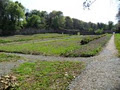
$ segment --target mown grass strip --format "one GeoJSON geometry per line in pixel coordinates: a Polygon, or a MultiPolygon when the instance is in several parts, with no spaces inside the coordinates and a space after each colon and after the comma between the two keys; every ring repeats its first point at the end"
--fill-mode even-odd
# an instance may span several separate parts
{"type": "Polygon", "coordinates": [[[118,51],[118,55],[120,58],[120,34],[115,34],[115,44],[118,51]]]}
{"type": "Polygon", "coordinates": [[[57,38],[66,37],[70,35],[67,35],[63,34],[65,35],[61,34],[57,34],[53,33],[55,34],[51,34],[47,33],[49,34],[42,34],[28,35],[19,35],[4,37],[0,37],[0,43],[6,43],[17,42],[26,41],[35,40],[42,39],[40,40],[45,39],[57,38]]]}
{"type": "Polygon", "coordinates": [[[13,52],[21,53],[30,54],[37,54],[50,55],[54,55],[59,56],[67,52],[71,51],[75,49],[80,48],[80,44],[81,36],[77,37],[79,36],[75,37],[77,36],[73,36],[73,38],[69,38],[65,39],[67,38],[61,40],[57,40],[49,41],[41,42],[31,43],[33,42],[29,43],[13,44],[8,44],[0,45],[0,51],[13,52]]]}
{"type": "Polygon", "coordinates": [[[78,76],[85,67],[84,63],[80,62],[70,62],[66,61],[62,62],[58,61],[41,61],[34,63],[30,63],[28,62],[21,65],[16,69],[15,69],[13,73],[16,77],[17,76],[19,84],[19,87],[15,89],[22,90],[37,90],[35,89],[40,90],[65,90],[71,81],[77,76],[78,76]]]}

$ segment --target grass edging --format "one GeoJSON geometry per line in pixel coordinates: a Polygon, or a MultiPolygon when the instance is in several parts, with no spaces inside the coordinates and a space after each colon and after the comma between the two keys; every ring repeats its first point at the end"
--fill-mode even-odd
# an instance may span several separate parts
{"type": "Polygon", "coordinates": [[[118,51],[118,57],[120,57],[120,34],[115,34],[115,42],[116,48],[118,51]]]}

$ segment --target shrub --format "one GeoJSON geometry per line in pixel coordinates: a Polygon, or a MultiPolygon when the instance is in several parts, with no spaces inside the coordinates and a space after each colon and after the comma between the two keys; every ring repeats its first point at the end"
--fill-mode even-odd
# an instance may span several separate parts
{"type": "Polygon", "coordinates": [[[91,41],[96,40],[94,39],[98,39],[106,35],[107,34],[102,34],[104,35],[94,36],[89,37],[91,36],[83,38],[80,43],[82,44],[80,45],[84,45],[87,44],[91,41]]]}
{"type": "Polygon", "coordinates": [[[97,34],[102,34],[103,33],[103,29],[98,29],[94,32],[97,34]]]}
{"type": "Polygon", "coordinates": [[[82,39],[80,43],[82,44],[80,45],[83,45],[88,43],[92,40],[89,38],[85,38],[83,39],[82,39]]]}

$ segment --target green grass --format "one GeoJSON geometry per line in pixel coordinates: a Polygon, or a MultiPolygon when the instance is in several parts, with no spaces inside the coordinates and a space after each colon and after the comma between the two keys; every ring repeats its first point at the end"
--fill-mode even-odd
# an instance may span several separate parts
{"type": "Polygon", "coordinates": [[[9,55],[4,53],[0,53],[0,62],[4,62],[8,61],[6,62],[11,61],[15,61],[21,58],[20,56],[13,55],[9,55]]]}
{"type": "Polygon", "coordinates": [[[76,36],[73,36],[73,37],[66,39],[67,38],[60,40],[56,40],[41,42],[32,43],[32,42],[29,43],[9,44],[0,45],[0,50],[3,51],[12,52],[16,52],[28,54],[37,54],[50,55],[54,55],[58,56],[60,55],[64,55],[64,53],[68,52],[81,47],[80,44],[81,37],[79,36],[80,37],[76,36]]]}
{"type": "Polygon", "coordinates": [[[109,34],[107,35],[102,37],[94,40],[90,42],[87,44],[80,46],[82,47],[71,52],[66,53],[65,56],[68,56],[71,57],[69,56],[74,57],[81,57],[79,56],[83,57],[87,57],[94,56],[99,53],[108,41],[110,39],[111,35],[109,34]]]}
{"type": "MultiPolygon", "coordinates": [[[[105,36],[95,40],[91,41],[89,44],[85,45],[79,50],[77,51],[80,51],[79,54],[79,55],[83,57],[87,57],[94,56],[99,53],[108,42],[110,40],[111,36],[111,34],[109,34],[105,36]]],[[[78,53],[78,52],[77,52],[77,53],[78,53]]]]}
{"type": "Polygon", "coordinates": [[[47,39],[58,38],[66,37],[69,35],[61,34],[55,34],[57,33],[52,34],[46,33],[48,34],[42,34],[28,35],[19,35],[4,37],[0,37],[0,43],[5,43],[18,42],[24,41],[37,40],[47,39]]]}
{"type": "Polygon", "coordinates": [[[110,34],[109,34],[105,36],[95,40],[84,46],[78,51],[80,51],[79,54],[80,56],[85,57],[94,56],[99,53],[108,42],[110,40],[111,36],[110,34]]]}
{"type": "Polygon", "coordinates": [[[115,41],[116,47],[118,51],[118,55],[120,58],[120,34],[115,34],[115,41]]]}
{"type": "Polygon", "coordinates": [[[13,74],[18,78],[19,86],[17,89],[20,90],[65,90],[69,84],[75,77],[79,75],[84,68],[85,67],[84,63],[80,62],[70,62],[66,61],[62,62],[58,61],[38,61],[40,62],[32,63],[28,62],[21,65],[16,69],[14,70],[13,74]]]}
{"type": "MultiPolygon", "coordinates": [[[[43,41],[42,43],[42,41],[36,42],[20,43],[8,44],[0,45],[0,51],[9,52],[21,53],[28,54],[37,54],[48,55],[63,56],[80,56],[74,53],[78,50],[79,50],[80,52],[81,48],[85,47],[84,45],[81,45],[80,41],[85,37],[93,38],[94,41],[94,38],[99,37],[101,36],[79,36],[75,35],[77,36],[69,36],[69,37],[58,40],[43,41]]],[[[86,46],[87,47],[92,48],[90,47],[94,48],[93,45],[86,44],[86,46]]],[[[87,52],[91,54],[91,51],[90,50],[87,52]]],[[[81,52],[87,54],[86,51],[81,52]]],[[[95,53],[93,51],[92,55],[94,55],[97,53],[93,54],[95,53]]],[[[94,44],[97,46],[99,44],[94,44]]],[[[96,50],[96,48],[93,50],[92,51],[96,50]]],[[[102,46],[104,45],[100,46],[100,49],[102,46]]],[[[98,42],[100,45],[101,41],[100,43],[98,42]]],[[[107,37],[109,36],[108,34],[107,37]]],[[[97,49],[99,48],[98,46],[97,49]]],[[[106,37],[105,35],[104,37],[106,37]]],[[[107,42],[106,40],[105,42],[107,42]]]]}

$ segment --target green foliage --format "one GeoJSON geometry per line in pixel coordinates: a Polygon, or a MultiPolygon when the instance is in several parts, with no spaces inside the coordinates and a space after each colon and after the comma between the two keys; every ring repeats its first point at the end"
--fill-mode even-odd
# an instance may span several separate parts
{"type": "Polygon", "coordinates": [[[111,30],[113,29],[113,23],[114,22],[110,21],[108,23],[108,29],[111,30]]]}
{"type": "Polygon", "coordinates": [[[29,13],[29,17],[32,17],[34,15],[41,16],[41,12],[37,10],[33,10],[29,13]]]}
{"type": "Polygon", "coordinates": [[[39,29],[46,30],[52,29],[59,32],[59,30],[68,30],[70,29],[72,31],[76,30],[80,32],[80,33],[85,32],[89,34],[94,34],[94,32],[98,34],[101,34],[102,32],[101,30],[112,30],[114,26],[112,22],[110,21],[108,24],[110,25],[107,25],[103,23],[99,23],[95,24],[96,23],[88,22],[89,23],[73,18],[72,18],[68,16],[65,17],[61,11],[53,11],[49,13],[48,13],[45,11],[33,10],[29,12],[26,12],[26,15],[25,13],[25,9],[23,5],[17,1],[15,2],[8,0],[0,0],[0,30],[2,30],[2,35],[6,35],[15,34],[15,33],[17,29],[17,32],[22,29],[27,28],[35,28],[39,29]],[[26,16],[26,20],[25,18],[26,16]],[[101,29],[99,30],[97,29],[101,29]]]}
{"type": "Polygon", "coordinates": [[[93,32],[93,28],[89,28],[89,32],[93,32]]]}
{"type": "Polygon", "coordinates": [[[50,27],[56,30],[56,29],[60,29],[64,28],[65,24],[65,19],[62,12],[60,11],[52,11],[49,15],[49,19],[48,17],[49,21],[48,20],[49,27],[50,27]]]}
{"type": "Polygon", "coordinates": [[[98,29],[94,32],[97,34],[102,34],[103,33],[103,29],[98,29]]]}
{"type": "Polygon", "coordinates": [[[116,47],[119,53],[118,54],[120,58],[120,34],[115,34],[115,41],[116,47]]]}
{"type": "Polygon", "coordinates": [[[120,23],[119,23],[115,25],[116,29],[115,28],[116,33],[120,33],[120,23]]]}
{"type": "Polygon", "coordinates": [[[100,35],[98,36],[91,36],[93,37],[88,36],[83,38],[80,43],[81,43],[81,45],[87,44],[91,41],[96,40],[94,39],[98,39],[106,35],[100,35]]]}
{"type": "Polygon", "coordinates": [[[37,10],[33,10],[29,13],[29,17],[27,17],[27,27],[29,27],[41,29],[46,29],[47,27],[47,19],[46,21],[47,17],[47,12],[45,11],[41,11],[41,12],[37,10]]]}
{"type": "Polygon", "coordinates": [[[90,39],[89,37],[87,38],[82,39],[80,43],[82,44],[80,45],[83,45],[88,43],[93,39],[90,39]]]}
{"type": "Polygon", "coordinates": [[[59,61],[38,61],[40,62],[32,63],[28,62],[21,65],[16,69],[15,69],[13,74],[17,76],[18,78],[19,84],[20,84],[19,88],[16,89],[23,90],[27,90],[25,89],[34,90],[38,89],[41,90],[41,89],[48,90],[54,90],[58,89],[63,90],[67,89],[67,87],[72,80],[73,79],[80,74],[82,70],[83,70],[85,66],[84,63],[80,62],[73,62],[63,61],[65,62],[59,61]]]}
{"type": "Polygon", "coordinates": [[[28,25],[29,27],[40,28],[41,18],[37,15],[32,15],[32,16],[28,18],[28,25]]]}
{"type": "Polygon", "coordinates": [[[20,56],[12,55],[7,54],[3,53],[0,53],[0,62],[15,61],[21,58],[20,56]]]}
{"type": "Polygon", "coordinates": [[[73,21],[73,28],[76,29],[80,29],[81,25],[80,24],[80,20],[74,18],[72,19],[73,21]]]}
{"type": "Polygon", "coordinates": [[[2,30],[2,34],[7,34],[5,35],[10,34],[15,32],[15,30],[21,29],[22,25],[23,26],[22,22],[23,22],[25,18],[24,14],[24,10],[20,3],[15,3],[11,1],[7,1],[6,5],[4,7],[3,5],[4,11],[1,13],[3,13],[1,17],[3,17],[1,19],[1,23],[2,27],[0,27],[2,30]]]}
{"type": "Polygon", "coordinates": [[[73,21],[70,17],[66,16],[68,17],[65,17],[65,28],[68,29],[73,29],[73,21]]]}

